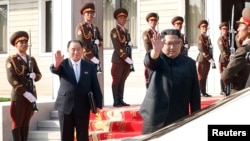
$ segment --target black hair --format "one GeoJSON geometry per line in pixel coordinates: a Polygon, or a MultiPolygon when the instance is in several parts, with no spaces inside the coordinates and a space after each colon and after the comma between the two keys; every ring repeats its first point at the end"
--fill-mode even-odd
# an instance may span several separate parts
{"type": "Polygon", "coordinates": [[[166,29],[161,32],[161,37],[164,37],[166,35],[175,35],[179,37],[180,39],[181,35],[181,34],[179,30],[175,29],[166,29]]]}
{"type": "Polygon", "coordinates": [[[82,48],[86,46],[86,43],[85,43],[80,40],[70,40],[67,44],[67,48],[69,48],[69,47],[72,42],[77,43],[79,43],[80,44],[82,48]]]}

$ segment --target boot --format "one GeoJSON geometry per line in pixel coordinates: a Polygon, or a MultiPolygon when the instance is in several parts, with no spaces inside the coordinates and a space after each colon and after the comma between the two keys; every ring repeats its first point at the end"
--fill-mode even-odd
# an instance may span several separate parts
{"type": "Polygon", "coordinates": [[[119,107],[124,106],[120,103],[119,98],[118,96],[113,96],[114,100],[113,106],[115,107],[119,107]]]}
{"type": "Polygon", "coordinates": [[[22,141],[21,138],[21,132],[20,128],[16,128],[12,130],[13,141],[22,141]]]}
{"type": "Polygon", "coordinates": [[[29,127],[22,127],[21,130],[21,135],[22,141],[28,141],[28,137],[29,127]]]}
{"type": "Polygon", "coordinates": [[[120,96],[119,99],[121,105],[124,106],[131,106],[123,101],[123,96],[120,96]]]}

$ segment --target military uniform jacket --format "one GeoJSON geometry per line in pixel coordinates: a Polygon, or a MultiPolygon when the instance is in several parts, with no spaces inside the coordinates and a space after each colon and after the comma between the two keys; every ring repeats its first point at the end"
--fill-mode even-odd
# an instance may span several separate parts
{"type": "Polygon", "coordinates": [[[185,46],[186,43],[188,46],[188,43],[186,39],[185,40],[185,35],[183,34],[181,34],[181,39],[183,44],[182,45],[181,50],[181,54],[185,55],[189,55],[188,54],[189,45],[187,49],[185,46]]]}
{"type": "Polygon", "coordinates": [[[208,62],[211,58],[212,57],[210,53],[209,54],[208,36],[204,35],[203,36],[202,34],[198,36],[198,47],[199,53],[197,57],[196,61],[200,63],[204,62],[208,62]]]}
{"type": "MultiPolygon", "coordinates": [[[[12,87],[11,96],[12,101],[19,101],[28,100],[22,95],[27,91],[31,92],[37,99],[36,89],[34,84],[33,90],[35,90],[33,92],[29,91],[33,88],[30,85],[30,79],[28,73],[29,75],[29,68],[28,63],[25,62],[20,55],[16,54],[16,55],[9,56],[6,61],[6,66],[7,78],[9,82],[12,87]]],[[[36,75],[35,82],[39,81],[40,80],[42,76],[40,71],[37,65],[35,58],[31,57],[26,57],[28,61],[28,58],[31,58],[32,63],[33,67],[33,71],[36,75]]]]}
{"type": "Polygon", "coordinates": [[[143,32],[143,41],[146,52],[147,52],[153,48],[151,40],[152,37],[153,39],[153,34],[156,32],[151,29],[149,29],[143,32]]]}
{"type": "Polygon", "coordinates": [[[222,63],[228,63],[229,61],[230,53],[230,49],[228,39],[222,36],[220,36],[217,42],[218,44],[219,50],[220,48],[220,53],[219,62],[222,63]]]}
{"type": "Polygon", "coordinates": [[[97,38],[100,42],[99,47],[103,45],[102,44],[103,39],[97,26],[96,26],[92,24],[91,23],[91,28],[86,22],[82,22],[78,24],[76,28],[76,39],[80,40],[87,44],[86,51],[84,53],[84,57],[89,60],[90,59],[94,57],[94,52],[95,52],[93,47],[92,45],[94,41],[94,30],[92,29],[96,28],[96,36],[97,38]]]}
{"type": "Polygon", "coordinates": [[[236,51],[234,55],[234,58],[231,60],[230,61],[226,69],[224,69],[223,74],[222,72],[221,79],[227,84],[232,83],[233,85],[233,89],[238,90],[244,89],[245,86],[250,72],[250,65],[248,65],[246,60],[245,57],[247,52],[250,52],[250,46],[248,45],[244,45],[246,46],[239,47],[236,51]]]}
{"type": "Polygon", "coordinates": [[[111,30],[111,35],[110,33],[112,44],[113,42],[113,46],[114,50],[112,56],[111,62],[114,63],[123,63],[128,64],[125,61],[125,60],[128,56],[129,55],[126,50],[126,46],[127,36],[128,30],[124,28],[126,30],[124,31],[118,24],[116,27],[111,30]]]}
{"type": "Polygon", "coordinates": [[[140,114],[144,120],[144,124],[149,127],[154,129],[158,129],[162,127],[167,124],[171,123],[189,114],[189,103],[191,112],[194,112],[200,109],[200,92],[197,73],[195,61],[189,57],[184,55],[179,55],[176,59],[171,59],[167,57],[161,53],[159,58],[155,60],[151,60],[150,52],[145,55],[144,63],[146,67],[153,71],[148,89],[147,88],[146,95],[140,109],[140,114]]]}

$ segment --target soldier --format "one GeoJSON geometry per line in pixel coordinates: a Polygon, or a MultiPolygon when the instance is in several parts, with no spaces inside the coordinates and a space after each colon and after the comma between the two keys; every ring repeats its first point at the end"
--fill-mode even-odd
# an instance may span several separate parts
{"type": "MultiPolygon", "coordinates": [[[[173,18],[171,22],[175,29],[179,30],[181,32],[184,20],[183,17],[179,16],[177,16],[173,18]]],[[[186,55],[188,55],[188,51],[190,47],[187,40],[185,35],[183,34],[181,34],[181,38],[183,42],[183,44],[181,50],[181,54],[186,55]]]]}
{"type": "Polygon", "coordinates": [[[95,5],[92,3],[87,3],[81,8],[80,12],[84,19],[84,21],[79,23],[76,27],[76,39],[78,39],[87,44],[86,48],[84,48],[84,51],[83,58],[92,62],[92,63],[96,64],[97,70],[97,72],[101,72],[99,56],[99,47],[102,47],[103,43],[103,39],[97,26],[93,24],[93,21],[96,13],[95,12],[95,5]]]}
{"type": "MultiPolygon", "coordinates": [[[[152,49],[152,45],[151,38],[154,36],[152,35],[159,32],[156,29],[156,27],[158,23],[159,17],[157,13],[151,12],[153,13],[149,13],[146,17],[146,21],[148,22],[149,26],[149,28],[145,31],[143,33],[142,38],[143,36],[143,41],[146,52],[150,51],[152,49]]],[[[146,88],[148,88],[150,74],[150,70],[146,67],[145,66],[144,73],[146,84],[146,88]]]]}
{"type": "Polygon", "coordinates": [[[239,46],[235,52],[234,57],[231,61],[230,59],[230,61],[227,67],[228,68],[225,68],[222,74],[222,80],[224,81],[225,85],[232,84],[231,90],[231,94],[233,94],[245,88],[247,80],[249,75],[250,69],[250,65],[248,65],[249,59],[247,56],[247,53],[250,52],[250,8],[244,8],[242,12],[242,16],[238,22],[237,20],[238,26],[238,39],[243,42],[242,43],[240,47],[239,46]]]}
{"type": "Polygon", "coordinates": [[[42,76],[36,62],[35,58],[28,55],[27,54],[29,36],[27,32],[23,31],[14,32],[10,38],[10,42],[17,50],[17,54],[9,56],[6,61],[6,66],[7,78],[11,86],[12,86],[11,97],[10,113],[12,121],[12,133],[14,141],[27,141],[28,139],[29,123],[32,116],[34,112],[33,109],[33,105],[36,101],[37,97],[37,92],[36,94],[35,86],[30,84],[34,81],[39,81],[42,76]],[[33,72],[30,72],[30,69],[33,69],[33,72]]]}
{"type": "Polygon", "coordinates": [[[198,47],[199,53],[196,60],[197,62],[198,77],[201,91],[201,96],[207,97],[211,97],[211,95],[207,94],[206,89],[206,84],[207,78],[210,68],[210,63],[214,63],[214,61],[212,58],[212,56],[209,50],[209,37],[206,35],[208,27],[208,23],[207,20],[201,20],[198,25],[198,27],[200,30],[200,34],[198,37],[198,47]]]}
{"type": "MultiPolygon", "coordinates": [[[[227,22],[222,22],[219,26],[220,32],[221,34],[219,38],[218,39],[217,43],[220,50],[219,63],[219,69],[221,75],[223,71],[227,66],[229,62],[230,53],[230,49],[228,36],[229,30],[229,26],[227,22]]],[[[221,80],[220,79],[221,89],[221,94],[224,95],[226,94],[224,82],[221,80]]]]}
{"type": "Polygon", "coordinates": [[[117,23],[116,27],[111,30],[111,34],[110,34],[114,49],[112,56],[112,65],[111,70],[112,80],[112,89],[114,102],[113,105],[114,107],[129,106],[131,106],[130,105],[124,102],[123,99],[124,90],[125,82],[130,73],[130,65],[134,63],[133,62],[131,58],[127,56],[129,55],[127,51],[126,50],[126,44],[128,44],[132,46],[131,42],[126,43],[127,39],[128,29],[125,28],[126,21],[128,16],[128,12],[127,10],[123,8],[119,8],[114,11],[114,18],[116,19],[117,23]]]}

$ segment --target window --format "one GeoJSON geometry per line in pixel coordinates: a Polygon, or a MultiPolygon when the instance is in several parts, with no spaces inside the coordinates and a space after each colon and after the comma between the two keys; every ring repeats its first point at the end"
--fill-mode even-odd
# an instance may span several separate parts
{"type": "Polygon", "coordinates": [[[7,5],[0,5],[0,54],[6,54],[7,52],[7,5]]]}
{"type": "Polygon", "coordinates": [[[52,1],[50,0],[42,0],[41,2],[40,0],[41,12],[40,10],[41,19],[40,17],[41,25],[41,40],[41,52],[44,53],[48,53],[52,52],[52,1]]]}
{"type": "Polygon", "coordinates": [[[128,10],[128,17],[126,25],[126,27],[129,31],[131,36],[131,39],[135,47],[136,47],[137,43],[137,20],[137,0],[103,0],[104,10],[103,15],[104,19],[103,28],[104,26],[103,37],[105,42],[104,43],[104,48],[107,49],[112,49],[113,47],[110,37],[110,33],[112,29],[116,26],[116,21],[113,16],[114,11],[118,8],[126,8],[124,9],[128,10]]]}
{"type": "Polygon", "coordinates": [[[52,29],[52,2],[50,1],[46,1],[46,37],[45,37],[46,39],[45,52],[51,52],[52,50],[52,31],[51,33],[52,29]]]}
{"type": "Polygon", "coordinates": [[[197,45],[197,35],[199,35],[199,30],[193,30],[195,29],[190,27],[197,27],[197,23],[201,20],[206,18],[205,15],[205,0],[188,0],[187,13],[188,22],[187,25],[189,25],[187,29],[187,33],[186,33],[189,40],[190,46],[197,45]]]}

